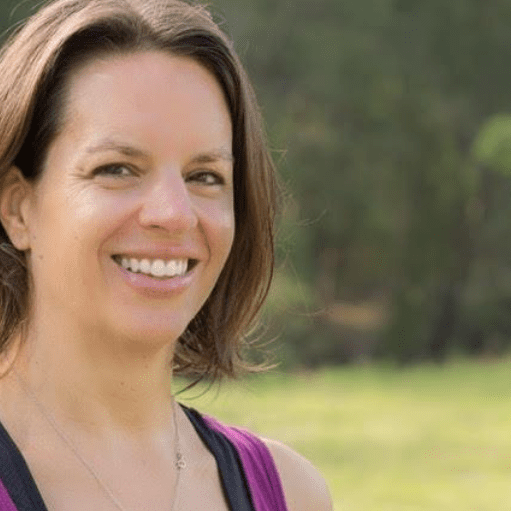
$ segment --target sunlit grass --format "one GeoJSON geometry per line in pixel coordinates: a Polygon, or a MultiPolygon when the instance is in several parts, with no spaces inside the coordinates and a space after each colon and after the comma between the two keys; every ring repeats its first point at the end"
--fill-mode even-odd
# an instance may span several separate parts
{"type": "Polygon", "coordinates": [[[330,486],[337,511],[511,511],[511,360],[480,362],[457,361],[441,366],[424,365],[406,369],[377,366],[352,367],[291,375],[271,374],[223,386],[218,393],[214,390],[197,399],[187,399],[198,393],[194,390],[180,396],[182,402],[230,423],[248,428],[262,435],[283,441],[311,460],[323,473],[330,486]]]}

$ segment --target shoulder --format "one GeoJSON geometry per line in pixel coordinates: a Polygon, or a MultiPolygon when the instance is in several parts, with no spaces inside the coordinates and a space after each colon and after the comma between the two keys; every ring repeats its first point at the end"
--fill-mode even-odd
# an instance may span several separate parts
{"type": "Polygon", "coordinates": [[[277,441],[263,438],[263,441],[269,449],[272,455],[281,479],[289,511],[332,511],[333,506],[330,494],[325,480],[319,472],[309,461],[287,446],[277,441]]]}

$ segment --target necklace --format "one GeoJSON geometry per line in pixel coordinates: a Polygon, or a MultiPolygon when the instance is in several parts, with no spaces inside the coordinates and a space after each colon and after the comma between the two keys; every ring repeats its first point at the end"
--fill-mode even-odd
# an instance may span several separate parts
{"type": "MultiPolygon", "coordinates": [[[[70,449],[77,459],[95,480],[99,486],[117,508],[120,511],[127,511],[106,483],[104,483],[95,469],[81,454],[69,437],[65,434],[52,415],[43,405],[29,386],[15,370],[13,371],[21,388],[52,428],[66,445],[70,449]]],[[[173,497],[170,511],[174,511],[179,483],[180,475],[181,471],[186,467],[186,463],[180,448],[179,434],[176,411],[177,403],[172,398],[172,410],[175,441],[175,465],[177,473],[174,485],[173,497]]]]}

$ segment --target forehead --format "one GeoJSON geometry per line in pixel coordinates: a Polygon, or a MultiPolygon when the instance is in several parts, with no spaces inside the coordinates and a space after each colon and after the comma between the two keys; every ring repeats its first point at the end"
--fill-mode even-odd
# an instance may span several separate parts
{"type": "Polygon", "coordinates": [[[163,143],[177,145],[185,143],[224,145],[231,140],[231,120],[224,94],[216,79],[208,70],[191,58],[171,55],[157,51],[149,51],[117,56],[108,56],[88,62],[72,74],[69,79],[64,107],[64,131],[81,132],[89,137],[113,135],[140,136],[146,135],[154,141],[158,140],[163,143]]]}

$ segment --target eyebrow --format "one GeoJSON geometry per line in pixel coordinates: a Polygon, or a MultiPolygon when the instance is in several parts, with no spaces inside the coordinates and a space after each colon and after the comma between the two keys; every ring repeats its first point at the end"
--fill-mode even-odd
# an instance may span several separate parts
{"type": "Polygon", "coordinates": [[[133,157],[142,157],[147,158],[148,156],[145,152],[132,146],[120,143],[110,139],[105,139],[96,144],[86,148],[85,152],[89,154],[98,152],[107,151],[115,151],[120,153],[126,156],[133,157]]]}
{"type": "Polygon", "coordinates": [[[215,150],[213,151],[199,154],[193,157],[191,161],[194,163],[212,163],[216,161],[223,160],[233,164],[234,160],[234,156],[230,152],[223,150],[215,150]]]}
{"type": "MultiPolygon", "coordinates": [[[[128,157],[133,157],[149,159],[149,155],[142,150],[127,144],[120,143],[110,139],[105,139],[89,147],[84,151],[88,154],[105,151],[115,151],[128,157]]],[[[195,155],[190,161],[194,163],[212,163],[221,160],[231,163],[234,163],[234,157],[231,152],[223,149],[217,149],[206,152],[195,155]]]]}

